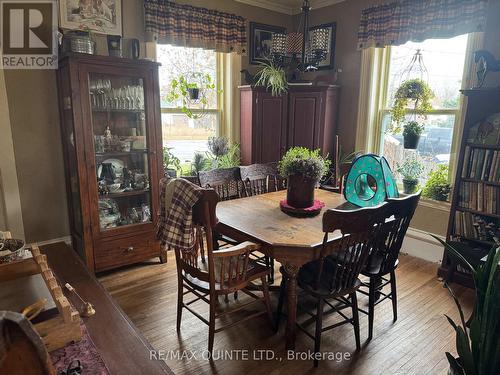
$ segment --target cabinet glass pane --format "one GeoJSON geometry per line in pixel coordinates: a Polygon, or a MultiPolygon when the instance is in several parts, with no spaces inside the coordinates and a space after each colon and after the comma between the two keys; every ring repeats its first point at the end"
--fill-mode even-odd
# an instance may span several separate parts
{"type": "Polygon", "coordinates": [[[96,165],[96,182],[98,187],[99,201],[99,219],[101,231],[122,226],[151,222],[151,208],[148,136],[144,108],[144,86],[143,79],[135,77],[128,77],[100,74],[90,74],[89,81],[89,91],[92,114],[92,124],[96,165]]]}

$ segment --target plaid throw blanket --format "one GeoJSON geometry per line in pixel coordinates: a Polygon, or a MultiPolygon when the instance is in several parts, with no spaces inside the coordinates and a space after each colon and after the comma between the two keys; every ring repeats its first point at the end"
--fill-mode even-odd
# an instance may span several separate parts
{"type": "Polygon", "coordinates": [[[194,246],[195,242],[194,230],[192,220],[192,209],[194,205],[199,199],[201,195],[201,188],[184,179],[170,179],[164,178],[160,180],[160,206],[157,231],[157,237],[165,248],[170,248],[182,250],[189,250],[194,246]]]}

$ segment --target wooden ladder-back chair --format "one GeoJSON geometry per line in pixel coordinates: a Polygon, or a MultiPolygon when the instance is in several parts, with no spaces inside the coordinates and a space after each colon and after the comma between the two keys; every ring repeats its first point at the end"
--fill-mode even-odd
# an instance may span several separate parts
{"type": "Polygon", "coordinates": [[[373,337],[374,312],[375,306],[386,299],[392,299],[393,315],[393,321],[397,321],[397,299],[395,270],[398,264],[398,258],[406,233],[419,201],[420,197],[420,192],[400,198],[395,198],[389,199],[385,207],[384,219],[381,223],[376,244],[372,251],[365,267],[361,273],[369,278],[369,282],[364,282],[359,292],[369,296],[368,311],[360,310],[363,313],[367,314],[369,318],[369,331],[368,340],[373,337]],[[383,288],[390,284],[390,292],[384,293],[383,288]]]}
{"type": "Polygon", "coordinates": [[[200,186],[204,188],[213,188],[218,195],[220,201],[241,198],[247,196],[245,187],[241,177],[240,170],[238,167],[222,169],[215,169],[207,171],[199,171],[199,178],[200,186]]]}
{"type": "Polygon", "coordinates": [[[258,164],[254,164],[246,166],[241,166],[240,169],[241,177],[245,185],[247,195],[252,196],[286,189],[286,180],[280,177],[278,171],[278,167],[276,162],[270,162],[272,163],[258,164]]]}
{"type": "MultiPolygon", "coordinates": [[[[276,162],[270,162],[272,163],[260,164],[254,164],[240,167],[241,177],[245,185],[247,196],[254,196],[280,190],[284,187],[286,188],[286,181],[279,176],[276,162]]],[[[266,266],[271,266],[271,272],[269,276],[269,282],[274,284],[274,259],[263,254],[254,252],[252,255],[254,256],[256,261],[266,266]]]]}
{"type": "MultiPolygon", "coordinates": [[[[371,249],[374,245],[378,228],[376,223],[380,222],[380,218],[383,213],[384,205],[376,207],[359,209],[350,211],[331,209],[324,213],[322,223],[325,234],[319,260],[308,263],[301,268],[297,277],[298,285],[305,294],[316,299],[316,312],[306,312],[312,317],[302,324],[298,324],[298,328],[315,341],[314,353],[320,352],[321,333],[347,323],[353,324],[357,351],[360,350],[360,339],[358,307],[356,293],[361,284],[358,277],[368,258],[371,249]],[[323,328],[323,316],[333,312],[338,313],[345,320],[323,328]],[[329,235],[334,232],[340,232],[341,238],[329,244],[329,235]],[[315,321],[315,335],[310,334],[305,326],[315,321]],[[341,311],[349,307],[352,311],[352,317],[349,317],[341,311]],[[337,253],[337,257],[327,256],[333,252],[337,253]],[[325,303],[330,308],[324,312],[325,303]]],[[[278,307],[278,320],[280,315],[284,300],[286,284],[286,272],[284,272],[278,307]]],[[[315,358],[314,365],[318,366],[318,360],[315,358]]]]}
{"type": "MultiPolygon", "coordinates": [[[[215,169],[207,171],[200,171],[198,175],[201,188],[212,188],[217,194],[220,201],[230,200],[245,197],[247,196],[244,184],[241,178],[240,170],[237,166],[233,168],[221,169],[215,169]]],[[[214,240],[214,249],[219,249],[219,241],[222,241],[222,246],[228,245],[235,245],[239,243],[232,239],[214,232],[213,242],[214,240]]]]}
{"type": "Polygon", "coordinates": [[[212,239],[213,229],[217,223],[216,213],[215,213],[218,197],[214,190],[209,189],[203,191],[202,196],[193,208],[193,223],[195,227],[195,245],[190,251],[175,249],[178,283],[177,330],[180,330],[183,308],[187,309],[202,321],[209,326],[208,350],[212,353],[215,334],[238,323],[266,313],[272,325],[272,314],[269,293],[266,278],[271,270],[249,259],[250,252],[258,249],[259,245],[249,242],[245,242],[233,247],[214,251],[212,239]],[[241,305],[236,308],[223,313],[217,314],[218,296],[235,292],[240,290],[255,300],[241,305]],[[230,323],[218,328],[215,327],[216,319],[223,317],[240,310],[256,302],[263,303],[265,310],[250,315],[237,322],[230,323]],[[208,320],[191,308],[192,303],[201,300],[209,304],[209,316],[208,320]],[[259,279],[262,283],[263,297],[260,297],[248,289],[253,289],[257,286],[252,282],[259,279]],[[202,262],[200,258],[200,249],[203,245],[207,247],[207,262],[202,262]],[[184,296],[194,294],[194,299],[187,302],[184,301],[184,296]]]}

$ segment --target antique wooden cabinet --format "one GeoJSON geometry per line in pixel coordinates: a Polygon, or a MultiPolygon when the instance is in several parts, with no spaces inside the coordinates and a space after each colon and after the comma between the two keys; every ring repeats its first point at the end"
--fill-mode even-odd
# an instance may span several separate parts
{"type": "Polygon", "coordinates": [[[58,80],[59,102],[72,242],[75,249],[84,260],[91,271],[98,272],[160,256],[160,244],[155,238],[155,224],[158,207],[158,180],[162,173],[162,150],[158,76],[158,64],[148,61],[79,54],[73,54],[61,59],[57,76],[58,80]]]}
{"type": "Polygon", "coordinates": [[[324,155],[333,155],[338,106],[339,87],[331,85],[315,86],[290,86],[287,93],[281,96],[274,97],[262,87],[240,86],[241,104],[241,152],[243,165],[278,161],[288,148],[295,146],[303,146],[313,149],[320,148],[324,155]]]}

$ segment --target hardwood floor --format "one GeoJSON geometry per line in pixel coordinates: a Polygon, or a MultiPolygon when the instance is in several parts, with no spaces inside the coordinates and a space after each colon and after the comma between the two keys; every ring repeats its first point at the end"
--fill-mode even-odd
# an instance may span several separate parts
{"type": "MultiPolygon", "coordinates": [[[[312,360],[304,359],[287,360],[287,354],[284,349],[284,319],[277,334],[273,333],[265,316],[259,317],[215,335],[214,355],[216,359],[213,363],[202,358],[207,347],[208,327],[184,309],[181,331],[178,335],[175,329],[177,288],[175,258],[170,252],[168,264],[159,264],[156,260],[106,274],[100,275],[99,279],[150,343],[166,361],[169,367],[177,374],[285,374],[289,375],[314,373],[369,374],[445,374],[448,366],[444,351],[455,353],[455,339],[453,331],[443,315],[447,314],[458,320],[458,312],[449,293],[436,278],[437,265],[409,256],[401,256],[397,274],[398,306],[398,322],[392,323],[392,307],[389,300],[382,302],[375,309],[374,339],[367,344],[367,315],[361,314],[361,339],[364,344],[360,352],[356,353],[353,329],[349,324],[324,333],[321,347],[322,352],[337,359],[321,361],[318,369],[314,370],[312,360]],[[178,350],[185,351],[183,359],[176,357],[178,350]],[[345,355],[351,358],[340,360],[336,357],[345,355]],[[269,360],[265,360],[265,354],[269,355],[269,360]],[[257,350],[269,350],[264,353],[257,350]],[[247,354],[249,359],[242,359],[247,354]]],[[[473,291],[454,285],[454,290],[465,308],[467,317],[472,308],[473,291]]],[[[313,351],[313,342],[304,334],[298,331],[296,349],[300,352],[313,351]]],[[[203,316],[208,316],[208,304],[198,302],[193,305],[203,316]]],[[[360,308],[366,308],[368,298],[359,295],[360,308]]],[[[230,306],[245,301],[242,295],[237,303],[230,297],[230,306]]],[[[325,320],[325,325],[335,322],[334,315],[325,320]]],[[[274,310],[276,307],[277,293],[272,293],[274,310]]],[[[306,320],[299,310],[298,321],[306,320]]],[[[221,307],[225,304],[221,298],[221,307]]],[[[314,331],[313,324],[310,332],[314,331]]]]}

